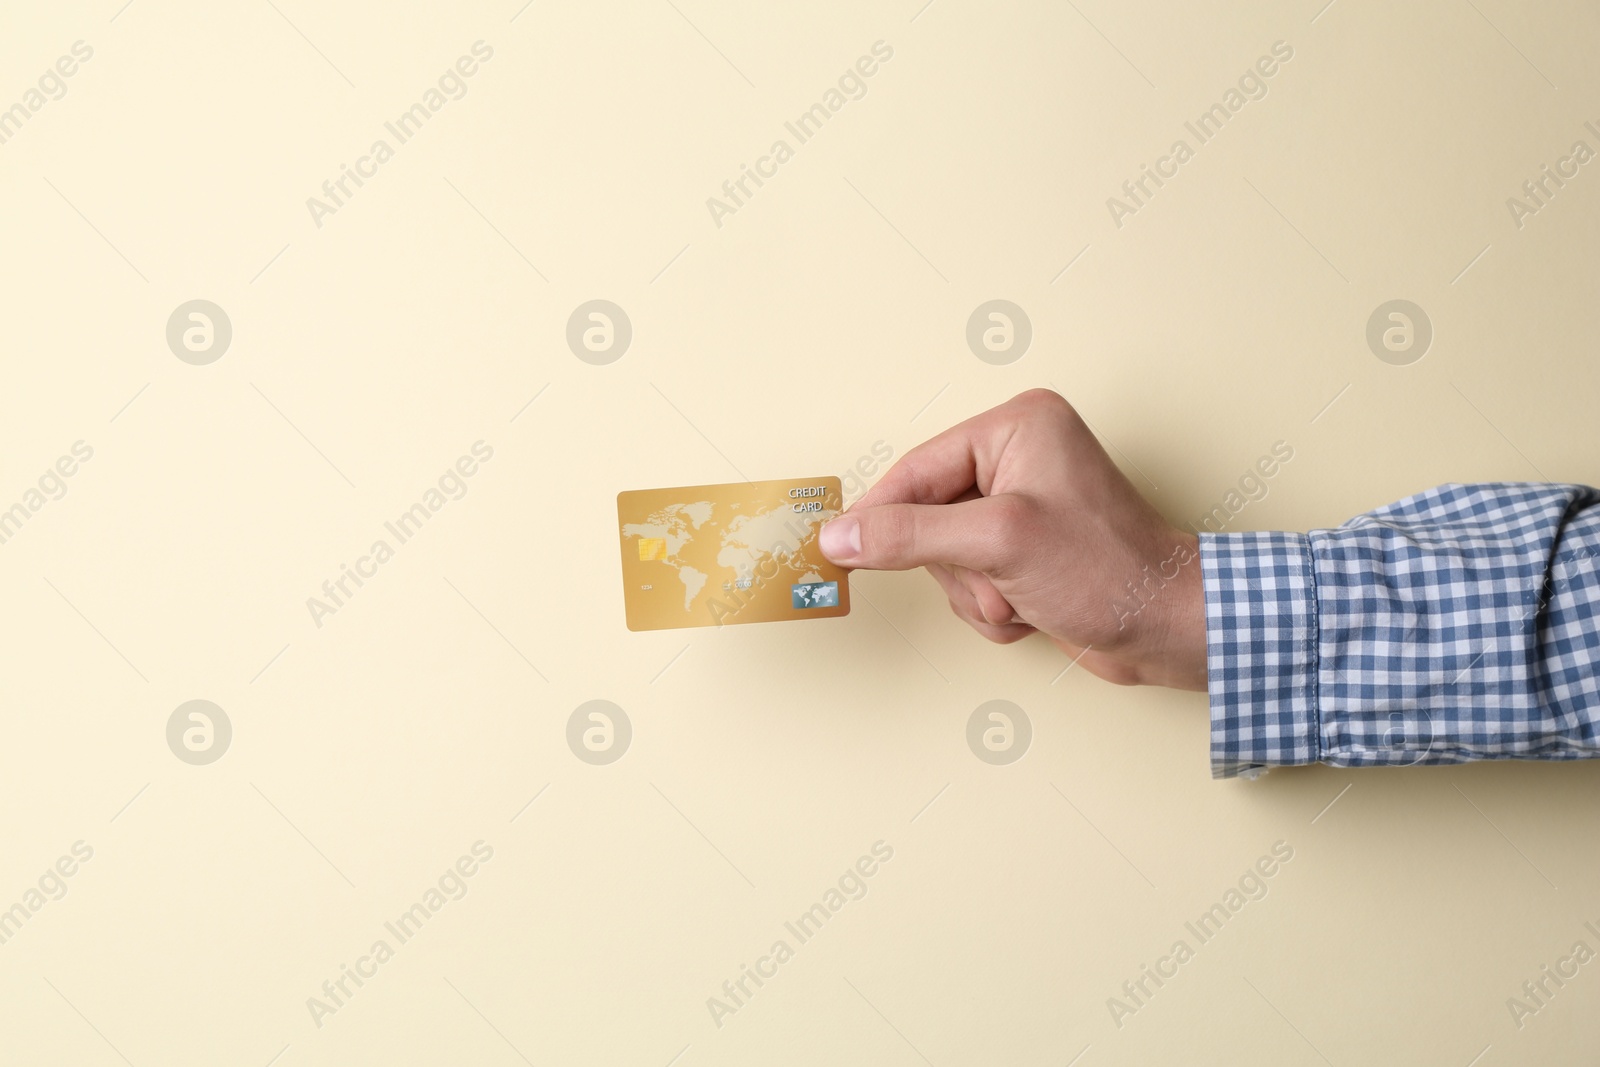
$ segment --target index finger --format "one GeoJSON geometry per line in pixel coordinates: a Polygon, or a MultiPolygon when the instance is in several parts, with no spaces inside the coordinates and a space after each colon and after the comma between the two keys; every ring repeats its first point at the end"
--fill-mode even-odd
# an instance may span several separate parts
{"type": "Polygon", "coordinates": [[[909,450],[851,508],[868,507],[892,503],[942,504],[977,495],[986,495],[996,460],[1010,434],[1014,421],[1007,409],[1009,403],[985,411],[952,426],[909,450]]]}

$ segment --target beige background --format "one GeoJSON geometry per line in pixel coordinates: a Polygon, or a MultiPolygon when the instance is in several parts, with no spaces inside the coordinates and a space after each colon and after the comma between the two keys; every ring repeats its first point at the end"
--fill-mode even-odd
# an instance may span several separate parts
{"type": "Polygon", "coordinates": [[[1203,514],[1280,438],[1296,455],[1234,528],[1312,528],[1448,480],[1600,481],[1592,333],[1600,177],[1592,164],[1519,230],[1504,201],[1600,121],[1599,16],[1576,0],[1248,3],[641,3],[310,4],[301,0],[95,0],[0,14],[0,107],[16,102],[79,39],[95,56],[0,150],[4,379],[0,394],[0,508],[12,505],[80,438],[95,456],[0,549],[5,733],[0,750],[0,907],[10,906],[81,839],[95,854],[0,950],[0,1061],[9,1064],[729,1064],[1577,1064],[1596,1038],[1600,969],[1591,965],[1518,1030],[1505,1001],[1600,923],[1594,766],[1507,765],[1412,771],[1280,770],[1255,783],[1209,779],[1203,697],[1102,685],[1043,643],[994,648],[958,624],[925,574],[861,576],[848,619],[650,634],[624,629],[613,527],[619,489],[844,472],[880,440],[900,453],[944,426],[1033,385],[1053,384],[1081,408],[1127,471],[1176,522],[1203,514]],[[1145,208],[1116,228],[1106,200],[1280,39],[1295,57],[1145,208]],[[743,209],[716,228],[704,203],[880,39],[895,56],[743,209]],[[480,439],[495,458],[338,613],[314,627],[305,604],[480,439]],[[480,38],[495,57],[320,230],[305,204],[480,38]],[[1295,856],[1138,1014],[1115,1026],[1106,1003],[1280,839],[1295,856]],[[306,1003],[480,839],[494,859],[320,1029],[306,1003]],[[880,839],[895,857],[719,1029],[705,1004],[880,839]],[[1393,297],[1420,303],[1437,335],[1419,363],[1392,367],[1366,349],[1366,318],[1393,297]],[[625,307],[635,340],[616,363],[593,367],[565,347],[567,316],[592,297],[625,307]],[[967,716],[990,698],[1024,707],[1035,735],[1023,760],[990,767],[966,747],[967,716]],[[966,317],[992,297],[1024,307],[1035,339],[1016,363],[993,367],[966,348],[966,317]],[[164,341],[167,316],[196,297],[226,309],[233,345],[208,367],[179,362],[164,341]],[[632,748],[607,767],[580,762],[564,741],[571,710],[600,697],[627,710],[632,748]],[[235,734],[222,760],[191,767],[164,740],[172,709],[197,697],[225,708],[235,734]]]}

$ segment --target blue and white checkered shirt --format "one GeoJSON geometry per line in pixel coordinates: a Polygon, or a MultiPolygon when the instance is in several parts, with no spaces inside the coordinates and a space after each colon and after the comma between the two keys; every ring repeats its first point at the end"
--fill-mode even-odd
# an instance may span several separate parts
{"type": "Polygon", "coordinates": [[[1267,766],[1322,762],[1340,766],[1434,764],[1505,758],[1572,759],[1600,756],[1600,491],[1579,484],[1446,484],[1310,534],[1275,532],[1201,534],[1213,778],[1231,777],[1267,766]]]}

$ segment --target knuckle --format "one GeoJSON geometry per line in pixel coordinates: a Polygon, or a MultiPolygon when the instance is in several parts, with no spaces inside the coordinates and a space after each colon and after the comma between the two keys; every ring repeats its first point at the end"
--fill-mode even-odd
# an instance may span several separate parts
{"type": "Polygon", "coordinates": [[[1004,494],[991,498],[992,518],[989,528],[987,551],[997,569],[1008,570],[1036,548],[1038,540],[1036,506],[1030,498],[1012,494],[1004,494]]]}
{"type": "Polygon", "coordinates": [[[1103,669],[1100,674],[1101,678],[1115,685],[1125,687],[1132,687],[1140,684],[1140,680],[1136,672],[1128,668],[1119,667],[1103,669]]]}
{"type": "Polygon", "coordinates": [[[906,487],[910,499],[917,502],[930,502],[933,498],[930,480],[923,467],[922,460],[925,455],[914,448],[903,457],[900,463],[901,476],[906,487]]]}
{"type": "Polygon", "coordinates": [[[1014,537],[1025,533],[1033,521],[1035,505],[1030,498],[1014,493],[1006,493],[990,498],[996,526],[1014,537]]]}
{"type": "Polygon", "coordinates": [[[913,515],[907,508],[897,505],[885,505],[876,509],[873,514],[873,522],[862,524],[862,540],[863,554],[872,559],[888,562],[905,558],[910,555],[914,545],[913,515]]]}
{"type": "Polygon", "coordinates": [[[993,643],[1004,645],[1013,643],[1028,635],[1026,631],[1011,625],[990,625],[985,628],[985,636],[993,643]]]}
{"type": "Polygon", "coordinates": [[[1035,388],[1025,392],[1017,398],[1031,417],[1046,425],[1071,433],[1086,431],[1087,427],[1073,405],[1056,391],[1046,388],[1035,388]]]}
{"type": "Polygon", "coordinates": [[[1076,416],[1075,409],[1062,395],[1050,388],[1036,387],[1025,391],[1017,396],[1017,400],[1029,408],[1042,414],[1058,416],[1070,414],[1076,416]]]}
{"type": "Polygon", "coordinates": [[[984,620],[992,624],[1002,624],[1011,622],[1014,617],[1014,612],[1010,604],[991,586],[986,586],[976,591],[974,595],[984,620]]]}

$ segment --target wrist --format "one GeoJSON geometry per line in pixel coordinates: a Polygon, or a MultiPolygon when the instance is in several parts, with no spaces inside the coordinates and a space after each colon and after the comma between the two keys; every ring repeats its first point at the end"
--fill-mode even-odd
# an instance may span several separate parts
{"type": "MultiPolygon", "coordinates": [[[[1120,684],[1143,684],[1202,691],[1206,690],[1206,663],[1204,581],[1201,571],[1198,536],[1169,527],[1154,535],[1126,561],[1121,588],[1115,591],[1110,602],[1115,627],[1093,638],[1091,670],[1120,684]]],[[[1057,641],[1071,654],[1076,654],[1073,646],[1057,641]]]]}
{"type": "Polygon", "coordinates": [[[1157,563],[1145,568],[1146,575],[1155,574],[1162,583],[1149,611],[1149,632],[1145,636],[1140,657],[1141,679],[1144,683],[1197,691],[1206,691],[1206,627],[1203,579],[1197,535],[1172,528],[1157,543],[1160,549],[1157,563]]]}

